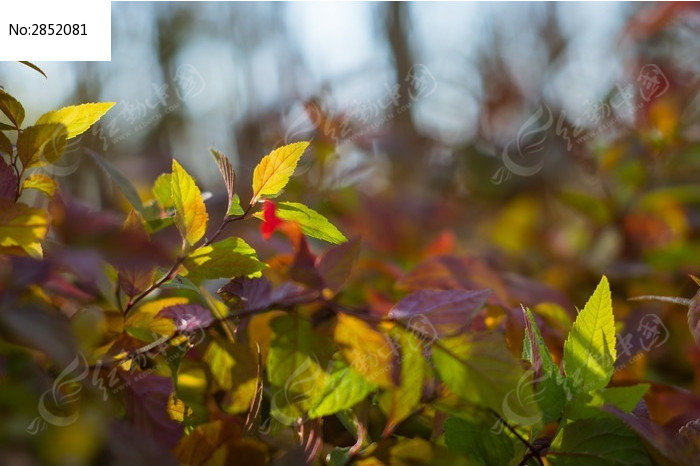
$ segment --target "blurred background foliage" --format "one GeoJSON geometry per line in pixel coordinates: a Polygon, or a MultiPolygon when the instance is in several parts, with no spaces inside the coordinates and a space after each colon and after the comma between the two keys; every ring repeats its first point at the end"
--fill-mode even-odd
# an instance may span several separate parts
{"type": "MultiPolygon", "coordinates": [[[[636,295],[693,296],[697,287],[687,276],[700,271],[700,11],[693,4],[585,3],[540,4],[262,3],[113,2],[111,63],[39,62],[49,80],[15,63],[0,63],[0,83],[24,104],[29,122],[48,109],[79,102],[117,101],[96,131],[85,133],[53,174],[58,176],[64,196],[79,199],[95,209],[128,211],[126,201],[99,166],[82,153],[86,147],[107,156],[148,197],[154,179],[169,168],[172,156],[183,162],[205,190],[210,190],[209,211],[223,213],[227,200],[207,147],[216,147],[232,158],[239,180],[248,180],[261,155],[284,143],[308,138],[313,144],[288,189],[289,196],[326,214],[349,236],[363,236],[363,254],[344,299],[383,311],[411,286],[409,271],[428,267],[427,277],[441,273],[432,261],[443,254],[469,261],[473,280],[484,287],[518,289],[500,296],[514,310],[539,283],[560,291],[565,311],[540,309],[550,324],[542,332],[557,358],[569,323],[604,273],[610,278],[620,334],[639,332],[641,317],[653,312],[661,318],[671,338],[649,351],[632,347],[614,379],[657,381],[648,405],[652,418],[677,427],[700,416],[700,352],[687,328],[686,309],[669,304],[626,301],[636,295]]],[[[48,442],[71,442],[74,452],[92,445],[76,445],[97,427],[103,403],[84,406],[79,422],[54,432],[48,442]]],[[[489,324],[505,330],[514,349],[522,344],[522,322],[511,314],[494,311],[489,324]]],[[[286,247],[279,238],[267,242],[242,234],[265,257],[286,247]]],[[[244,202],[251,196],[247,181],[237,187],[244,202]]],[[[447,274],[459,279],[459,267],[447,264],[447,274]]]]}

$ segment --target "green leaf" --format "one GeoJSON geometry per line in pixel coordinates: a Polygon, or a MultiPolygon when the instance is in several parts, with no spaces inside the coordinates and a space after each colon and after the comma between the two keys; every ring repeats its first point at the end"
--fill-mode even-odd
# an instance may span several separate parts
{"type": "Polygon", "coordinates": [[[265,264],[258,260],[255,250],[240,238],[230,237],[223,240],[198,248],[188,255],[183,264],[187,271],[184,275],[195,282],[205,279],[228,278],[257,275],[265,268],[265,264]]]}
{"type": "Polygon", "coordinates": [[[531,375],[523,371],[518,360],[512,356],[506,346],[502,336],[495,333],[481,333],[479,334],[467,334],[442,340],[432,348],[432,358],[439,376],[449,389],[462,398],[472,403],[491,408],[509,421],[521,425],[531,425],[540,421],[541,414],[533,397],[531,375]]]}
{"type": "Polygon", "coordinates": [[[310,408],[308,414],[311,419],[331,415],[343,410],[348,409],[361,401],[370,393],[376,390],[377,386],[367,381],[360,375],[349,367],[345,362],[339,360],[335,360],[326,384],[321,391],[315,394],[313,398],[310,402],[310,408]]]}
{"type": "Polygon", "coordinates": [[[235,193],[229,201],[229,206],[227,212],[227,217],[236,216],[241,216],[245,213],[241,205],[239,195],[235,193]]]}
{"type": "Polygon", "coordinates": [[[603,466],[652,465],[640,439],[633,433],[620,421],[616,419],[585,419],[568,424],[560,431],[553,441],[550,449],[547,453],[547,458],[553,465],[572,466],[603,466]]]}
{"type": "Polygon", "coordinates": [[[20,248],[32,257],[41,258],[43,254],[41,243],[45,236],[48,230],[48,219],[47,212],[43,210],[31,208],[23,203],[15,203],[10,199],[0,198],[0,251],[4,248],[20,248]]]}
{"type": "Polygon", "coordinates": [[[206,230],[208,219],[208,215],[199,189],[192,178],[177,161],[173,159],[172,166],[171,187],[173,203],[175,210],[175,223],[181,235],[188,245],[193,245],[203,237],[206,230]]]}
{"type": "Polygon", "coordinates": [[[566,401],[565,379],[560,372],[558,367],[553,361],[551,354],[542,337],[533,315],[529,309],[523,308],[526,326],[523,348],[523,358],[531,363],[533,368],[536,397],[543,415],[544,424],[554,421],[560,417],[564,408],[566,401]]]}
{"type": "Polygon", "coordinates": [[[102,102],[100,103],[87,103],[79,105],[65,107],[59,110],[47,112],[38,119],[35,124],[60,123],[66,127],[67,133],[67,140],[81,134],[87,130],[114,106],[116,102],[102,102]]]}
{"type": "MultiPolygon", "coordinates": [[[[280,202],[276,204],[275,215],[283,221],[294,221],[299,224],[304,234],[308,236],[312,237],[336,244],[342,243],[347,241],[346,237],[332,224],[321,214],[308,207],[303,204],[294,202],[280,202]]],[[[257,212],[253,215],[263,220],[263,212],[257,212]]]]}
{"type": "Polygon", "coordinates": [[[429,369],[423,356],[421,343],[414,334],[396,328],[393,333],[401,353],[401,367],[400,384],[397,388],[386,390],[379,398],[379,406],[387,416],[387,424],[384,432],[391,432],[401,422],[410,416],[419,404],[423,392],[424,378],[429,369]]]}
{"type": "Polygon", "coordinates": [[[13,97],[0,89],[0,111],[7,116],[7,117],[17,130],[20,128],[25,116],[25,111],[22,105],[13,97]]]}
{"type": "Polygon", "coordinates": [[[593,393],[589,395],[581,394],[572,400],[567,407],[566,412],[566,417],[573,420],[580,419],[606,417],[610,415],[601,409],[604,405],[611,405],[624,412],[632,412],[649,388],[650,384],[638,384],[636,385],[621,387],[609,387],[593,393]]]}
{"type": "Polygon", "coordinates": [[[385,388],[394,388],[397,384],[399,361],[396,346],[391,338],[363,320],[344,313],[338,313],[334,336],[336,343],[340,346],[342,354],[350,366],[369,381],[385,388]]]}
{"type": "Polygon", "coordinates": [[[466,455],[477,464],[488,466],[493,465],[508,465],[516,453],[513,442],[504,431],[497,433],[492,430],[491,426],[471,420],[454,417],[450,417],[444,422],[445,443],[449,450],[455,451],[466,455]]]}
{"type": "Polygon", "coordinates": [[[17,152],[20,160],[25,168],[57,161],[63,154],[65,150],[67,134],[65,126],[59,123],[50,123],[46,124],[39,124],[25,128],[20,134],[17,141],[17,152]]]}
{"type": "Polygon", "coordinates": [[[603,276],[595,291],[575,320],[564,346],[564,369],[568,380],[574,381],[574,387],[584,392],[605,388],[612,377],[616,355],[616,339],[610,290],[607,278],[603,276]]]}
{"type": "Polygon", "coordinates": [[[0,153],[4,153],[10,155],[13,153],[13,146],[11,142],[7,136],[4,133],[0,132],[0,153]]]}
{"type": "Polygon", "coordinates": [[[160,175],[156,180],[152,189],[152,192],[156,200],[163,210],[167,210],[173,207],[172,190],[172,175],[169,173],[165,173],[160,175]]]}
{"type": "Polygon", "coordinates": [[[328,384],[328,375],[324,370],[330,359],[327,342],[319,336],[315,334],[309,321],[298,317],[286,314],[274,318],[270,324],[274,334],[271,341],[267,359],[267,372],[269,381],[272,386],[271,399],[273,414],[279,422],[286,424],[295,422],[296,418],[311,407],[311,401],[315,399],[318,391],[328,384]]]}
{"type": "Polygon", "coordinates": [[[110,162],[106,159],[93,151],[88,149],[87,152],[95,161],[109,176],[118,186],[131,205],[135,210],[143,215],[144,211],[144,207],[140,197],[137,191],[130,181],[110,162]]]}
{"type": "Polygon", "coordinates": [[[256,358],[248,346],[238,343],[232,344],[226,341],[215,340],[210,343],[203,357],[209,368],[216,385],[227,394],[225,406],[228,413],[238,413],[245,412],[250,405],[256,390],[258,366],[256,358]]]}
{"type": "Polygon", "coordinates": [[[269,154],[265,156],[255,168],[253,176],[253,199],[250,203],[255,203],[262,197],[273,197],[279,194],[281,190],[285,187],[294,171],[299,160],[308,146],[309,142],[298,142],[281,147],[274,150],[269,154]]]}

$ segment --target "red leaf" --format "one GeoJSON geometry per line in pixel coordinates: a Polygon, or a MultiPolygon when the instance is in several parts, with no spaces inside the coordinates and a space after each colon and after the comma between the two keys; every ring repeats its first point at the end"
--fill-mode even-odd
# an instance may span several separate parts
{"type": "Polygon", "coordinates": [[[261,226],[261,233],[265,239],[269,239],[274,231],[278,229],[282,225],[283,221],[276,216],[275,209],[275,203],[269,200],[265,200],[263,206],[263,222],[261,226]]]}

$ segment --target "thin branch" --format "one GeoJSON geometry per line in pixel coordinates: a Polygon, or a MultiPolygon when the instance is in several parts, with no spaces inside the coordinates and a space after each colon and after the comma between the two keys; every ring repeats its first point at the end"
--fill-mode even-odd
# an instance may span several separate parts
{"type": "MultiPolygon", "coordinates": [[[[154,283],[147,289],[132,300],[130,300],[125,309],[124,314],[127,315],[132,308],[139,302],[168,281],[174,278],[178,269],[184,262],[187,258],[187,254],[179,257],[175,263],[171,268],[161,279],[154,283]]],[[[201,247],[208,246],[214,242],[221,234],[227,225],[232,222],[247,219],[254,204],[251,204],[242,215],[225,218],[215,233],[203,243],[201,247]]]]}
{"type": "Polygon", "coordinates": [[[645,295],[641,296],[631,297],[626,300],[631,301],[653,301],[664,302],[688,306],[692,305],[692,300],[680,297],[657,296],[655,295],[645,295]]]}
{"type": "Polygon", "coordinates": [[[523,443],[528,449],[539,464],[544,466],[543,460],[541,458],[539,454],[539,449],[536,448],[526,439],[513,427],[495,411],[491,409],[488,410],[498,419],[498,421],[505,427],[523,443]]]}

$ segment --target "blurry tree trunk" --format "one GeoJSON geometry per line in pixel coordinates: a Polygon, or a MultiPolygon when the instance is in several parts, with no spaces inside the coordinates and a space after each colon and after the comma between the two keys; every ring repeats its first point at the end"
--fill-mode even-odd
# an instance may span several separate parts
{"type": "MultiPolygon", "coordinates": [[[[411,101],[412,84],[411,80],[407,78],[413,65],[410,51],[405,23],[406,4],[402,2],[390,2],[388,9],[386,21],[387,34],[389,41],[395,64],[397,80],[399,86],[398,107],[402,107],[410,105],[411,101]]],[[[412,131],[412,122],[410,116],[410,112],[403,112],[395,117],[395,123],[404,128],[410,128],[412,131]]]]}

